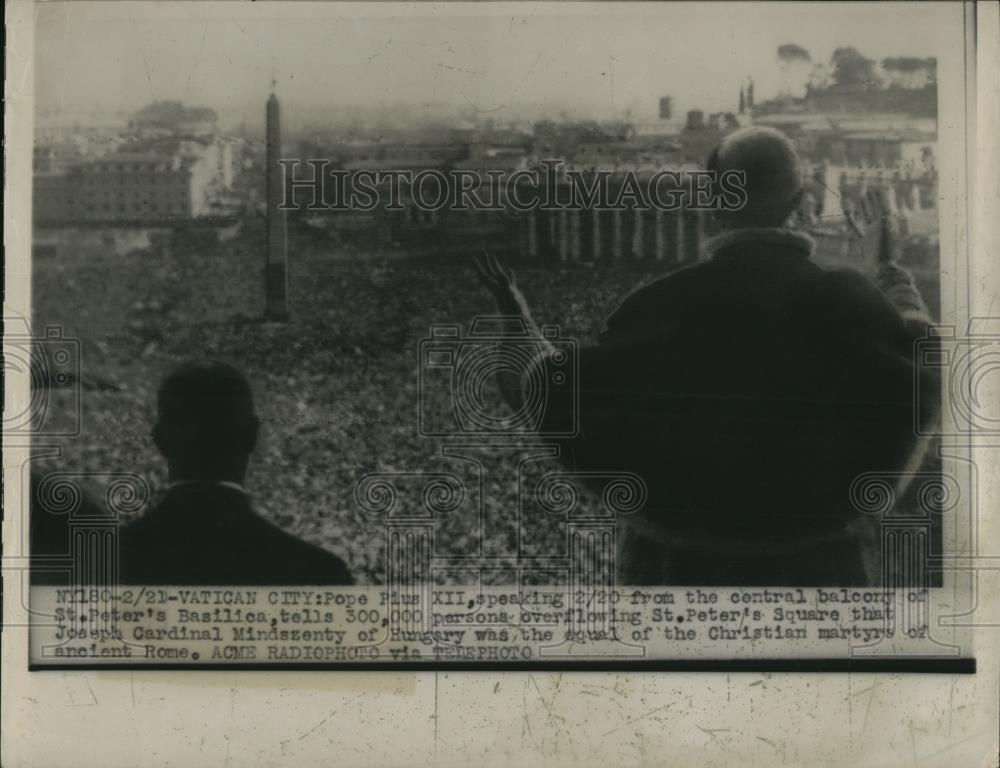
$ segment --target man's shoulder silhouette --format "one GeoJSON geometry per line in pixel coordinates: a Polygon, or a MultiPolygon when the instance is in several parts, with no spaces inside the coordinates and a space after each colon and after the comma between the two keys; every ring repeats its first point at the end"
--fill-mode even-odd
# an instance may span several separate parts
{"type": "Polygon", "coordinates": [[[627,295],[605,321],[606,330],[602,335],[602,341],[608,341],[647,336],[662,331],[665,318],[685,313],[692,308],[692,292],[697,293],[700,287],[711,279],[712,267],[706,262],[682,267],[641,285],[627,295]]]}
{"type": "Polygon", "coordinates": [[[782,336],[808,334],[816,344],[839,345],[843,341],[869,346],[900,345],[904,348],[913,341],[902,317],[877,284],[866,275],[850,267],[825,268],[811,259],[811,244],[807,237],[791,232],[758,233],[720,245],[706,261],[677,269],[632,291],[608,318],[600,341],[624,344],[656,337],[669,337],[673,343],[695,339],[713,330],[737,338],[762,332],[782,336]]]}
{"type": "Polygon", "coordinates": [[[192,484],[172,487],[150,513],[120,531],[120,578],[123,583],[146,584],[203,584],[346,585],[354,582],[342,559],[332,553],[298,538],[266,520],[254,511],[247,495],[241,489],[224,484],[192,484]]]}
{"type": "MultiPolygon", "coordinates": [[[[665,509],[690,508],[712,513],[734,531],[740,511],[751,507],[805,525],[800,509],[807,508],[815,521],[830,506],[826,521],[837,526],[851,510],[843,508],[850,479],[873,467],[893,466],[912,444],[913,363],[903,321],[878,286],[861,273],[846,269],[829,270],[811,259],[810,239],[787,231],[735,233],[705,261],[673,272],[637,290],[611,315],[599,344],[581,351],[579,404],[553,401],[548,410],[579,408],[580,436],[564,443],[564,459],[579,471],[634,471],[647,479],[652,503],[665,509]],[[720,471],[722,456],[729,466],[720,471]]],[[[760,514],[747,516],[751,527],[760,524],[760,514]]]]}

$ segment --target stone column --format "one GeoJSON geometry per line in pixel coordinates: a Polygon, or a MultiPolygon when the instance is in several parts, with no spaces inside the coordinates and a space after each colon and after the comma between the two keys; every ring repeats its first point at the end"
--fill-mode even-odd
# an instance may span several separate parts
{"type": "Polygon", "coordinates": [[[534,212],[537,224],[536,226],[537,236],[537,250],[539,258],[544,261],[548,261],[551,257],[551,213],[548,211],[537,209],[534,212]]]}
{"type": "Polygon", "coordinates": [[[585,260],[596,261],[601,258],[601,225],[599,213],[596,209],[582,211],[584,240],[583,247],[585,260]]]}
{"type": "Polygon", "coordinates": [[[572,236],[571,229],[570,212],[566,210],[560,210],[555,214],[558,227],[558,235],[557,239],[558,245],[559,257],[562,262],[566,262],[571,259],[572,249],[572,236]]]}
{"type": "Polygon", "coordinates": [[[683,239],[681,217],[679,211],[668,211],[664,213],[664,224],[665,258],[676,264],[682,260],[682,245],[683,239]]]}
{"type": "Polygon", "coordinates": [[[633,228],[631,238],[631,243],[632,251],[636,259],[644,259],[647,255],[644,251],[645,244],[643,227],[644,225],[644,217],[650,213],[637,208],[632,212],[633,222],[633,228]]]}
{"type": "Polygon", "coordinates": [[[583,217],[586,212],[577,210],[573,210],[569,212],[570,220],[570,248],[571,260],[578,261],[583,258],[583,237],[582,233],[583,217]]]}
{"type": "Polygon", "coordinates": [[[531,259],[537,259],[539,252],[539,246],[538,215],[537,210],[526,211],[527,235],[527,256],[531,259]]]}
{"type": "Polygon", "coordinates": [[[694,263],[700,260],[701,240],[701,226],[700,211],[684,208],[682,212],[683,228],[683,248],[679,259],[684,263],[694,263]]]}
{"type": "Polygon", "coordinates": [[[602,226],[602,252],[606,258],[619,261],[623,258],[622,238],[623,230],[621,218],[621,211],[617,209],[610,210],[601,212],[602,226]]]}
{"type": "Polygon", "coordinates": [[[665,252],[667,246],[666,237],[666,217],[672,214],[661,210],[656,210],[654,221],[654,239],[653,258],[658,261],[664,260],[665,252]]]}

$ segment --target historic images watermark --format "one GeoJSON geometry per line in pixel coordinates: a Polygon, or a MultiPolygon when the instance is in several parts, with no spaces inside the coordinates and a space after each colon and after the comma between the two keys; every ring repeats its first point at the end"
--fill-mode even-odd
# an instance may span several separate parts
{"type": "Polygon", "coordinates": [[[282,159],[278,160],[283,172],[282,210],[349,210],[365,212],[380,209],[399,212],[410,206],[427,211],[453,210],[457,211],[608,210],[624,209],[674,211],[679,210],[741,210],[747,203],[744,171],[677,170],[661,169],[653,171],[563,168],[563,160],[541,159],[536,167],[512,170],[436,169],[340,169],[327,159],[282,159]]]}

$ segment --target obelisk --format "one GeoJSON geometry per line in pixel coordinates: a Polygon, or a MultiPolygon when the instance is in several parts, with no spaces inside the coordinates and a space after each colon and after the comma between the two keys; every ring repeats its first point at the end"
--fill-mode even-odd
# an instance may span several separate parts
{"type": "Polygon", "coordinates": [[[285,211],[281,209],[284,194],[282,169],[279,163],[281,156],[280,107],[276,96],[273,92],[268,100],[266,110],[266,188],[267,224],[267,249],[265,271],[265,319],[275,321],[288,319],[287,294],[287,225],[285,211]]]}

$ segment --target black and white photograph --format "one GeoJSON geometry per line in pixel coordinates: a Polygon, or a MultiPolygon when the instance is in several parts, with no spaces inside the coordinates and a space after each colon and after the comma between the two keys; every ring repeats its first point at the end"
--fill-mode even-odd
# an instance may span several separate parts
{"type": "MultiPolygon", "coordinates": [[[[976,197],[993,157],[977,126],[990,112],[976,101],[997,69],[983,69],[976,3],[515,3],[165,2],[26,1],[20,46],[7,48],[29,100],[16,102],[23,159],[7,169],[20,217],[8,231],[5,379],[15,383],[4,412],[5,485],[19,521],[4,543],[4,588],[27,639],[19,663],[33,675],[198,672],[434,672],[435,691],[449,672],[533,673],[923,673],[973,679],[984,661],[973,638],[990,597],[989,492],[1000,413],[995,396],[1000,322],[991,320],[976,197]]],[[[434,744],[449,739],[434,714],[434,744]]],[[[927,764],[955,763],[944,749],[927,764]]]]}
{"type": "MultiPolygon", "coordinates": [[[[558,654],[653,656],[647,612],[660,605],[654,639],[728,642],[833,640],[831,655],[893,639],[892,589],[912,590],[926,613],[929,591],[943,584],[947,544],[964,545],[960,479],[941,468],[942,371],[953,340],[942,336],[938,27],[917,12],[905,26],[827,27],[838,11],[797,9],[721,51],[701,37],[664,46],[663,26],[594,11],[517,20],[501,14],[351,16],[329,20],[204,18],[179,7],[160,24],[97,5],[39,7],[32,168],[32,372],[31,585],[48,586],[79,618],[60,621],[52,661],[113,652],[105,640],[137,645],[142,661],[190,659],[188,648],[142,640],[212,639],[214,660],[363,660],[406,637],[434,661],[532,660],[538,644],[558,654]],[[301,637],[325,642],[347,622],[351,631],[307,655],[270,645],[263,659],[235,641],[284,638],[274,622],[236,621],[233,611],[300,604],[339,608],[301,637]],[[119,609],[181,608],[179,616],[131,631],[85,624],[89,598],[117,588],[119,609]],[[561,28],[603,46],[552,45],[561,28]],[[464,644],[476,632],[498,645],[481,657],[464,644]],[[511,57],[490,46],[499,39],[531,55],[511,57]],[[318,605],[291,587],[323,587],[318,605]],[[372,614],[351,623],[343,610],[372,614]]],[[[656,9],[663,25],[691,23],[686,7],[656,9]]],[[[763,11],[748,5],[719,14],[754,19],[763,11]]]]}

